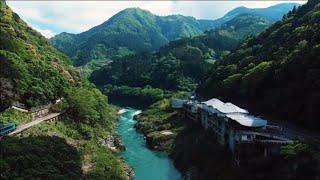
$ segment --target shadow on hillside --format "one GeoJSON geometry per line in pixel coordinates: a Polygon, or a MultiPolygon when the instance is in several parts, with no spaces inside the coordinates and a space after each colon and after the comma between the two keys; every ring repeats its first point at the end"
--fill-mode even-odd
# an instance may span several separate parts
{"type": "Polygon", "coordinates": [[[143,99],[143,98],[132,97],[130,96],[123,97],[119,97],[115,95],[109,95],[108,93],[108,99],[110,103],[121,107],[131,107],[137,109],[144,109],[148,107],[155,102],[155,101],[143,99]]]}
{"type": "Polygon", "coordinates": [[[233,166],[231,157],[229,152],[226,151],[223,147],[219,146],[212,140],[210,140],[211,137],[203,132],[202,128],[197,124],[190,122],[186,123],[187,128],[180,132],[175,138],[172,152],[170,156],[174,161],[177,168],[184,172],[186,179],[196,179],[198,180],[207,179],[210,177],[216,179],[232,179],[236,176],[229,177],[236,174],[236,170],[233,166]]]}
{"type": "Polygon", "coordinates": [[[48,136],[38,136],[36,137],[26,137],[24,138],[8,137],[0,142],[0,147],[1,151],[0,158],[0,163],[1,179],[75,179],[79,179],[83,176],[81,164],[80,156],[75,147],[68,145],[65,139],[55,136],[50,137],[48,136]]]}
{"type": "Polygon", "coordinates": [[[197,124],[187,121],[185,121],[186,128],[177,135],[174,141],[173,148],[170,156],[174,161],[177,168],[184,172],[186,179],[194,179],[199,180],[212,179],[224,179],[222,180],[241,179],[254,180],[259,179],[263,180],[276,179],[303,179],[304,176],[307,179],[319,179],[319,163],[307,154],[302,154],[295,159],[287,160],[280,156],[264,158],[255,157],[242,159],[240,167],[236,166],[231,153],[224,147],[216,143],[212,136],[208,133],[204,133],[203,129],[197,124]]]}

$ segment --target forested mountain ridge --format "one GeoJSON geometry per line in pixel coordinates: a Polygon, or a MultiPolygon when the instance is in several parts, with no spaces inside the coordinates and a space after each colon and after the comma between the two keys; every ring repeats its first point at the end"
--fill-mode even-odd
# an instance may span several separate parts
{"type": "MultiPolygon", "coordinates": [[[[248,14],[241,14],[230,21],[224,24],[220,27],[206,32],[202,35],[190,38],[183,38],[178,40],[172,41],[155,53],[145,53],[126,56],[103,67],[95,71],[91,75],[90,80],[100,87],[110,84],[115,87],[108,86],[104,89],[108,95],[114,90],[118,92],[123,91],[127,94],[136,94],[137,88],[130,89],[130,87],[141,87],[150,86],[154,88],[159,88],[164,90],[177,91],[193,91],[198,83],[205,79],[216,61],[221,59],[237,46],[242,40],[248,36],[255,35],[270,26],[271,22],[261,17],[248,14]],[[121,88],[121,86],[130,86],[126,87],[121,88]],[[120,89],[116,87],[114,86],[120,86],[120,89]]],[[[158,97],[160,93],[159,89],[152,89],[148,88],[144,90],[158,97]]]]}
{"type": "Polygon", "coordinates": [[[149,51],[155,50],[172,40],[181,37],[187,37],[199,34],[206,28],[210,28],[213,21],[199,21],[194,18],[180,15],[162,16],[158,16],[154,15],[148,11],[137,8],[128,8],[118,13],[105,22],[85,32],[78,34],[73,34],[63,33],[51,39],[52,44],[60,50],[75,58],[75,65],[83,65],[92,60],[104,60],[114,58],[131,53],[149,51]]]}
{"type": "Polygon", "coordinates": [[[207,55],[206,60],[218,60],[220,59],[238,46],[239,43],[250,36],[254,36],[258,34],[264,30],[272,24],[272,22],[266,19],[259,16],[248,14],[240,14],[229,21],[214,29],[205,32],[201,35],[190,38],[183,38],[178,40],[172,41],[166,46],[160,48],[160,53],[168,53],[179,47],[190,46],[197,47],[201,49],[210,49],[210,52],[204,52],[210,54],[210,56],[207,55]]]}
{"type": "Polygon", "coordinates": [[[280,20],[285,13],[291,10],[294,6],[298,6],[301,4],[293,3],[282,3],[280,4],[275,5],[265,8],[253,8],[239,7],[232,10],[225,15],[223,17],[216,20],[215,21],[217,25],[217,26],[222,24],[228,21],[241,14],[249,14],[259,16],[265,18],[270,21],[274,22],[280,20]]]}
{"type": "Polygon", "coordinates": [[[1,25],[0,35],[0,110],[9,106],[14,101],[18,101],[29,106],[35,106],[53,101],[63,96],[64,92],[64,88],[69,86],[78,76],[78,72],[71,65],[71,60],[66,56],[52,47],[46,38],[31,28],[16,14],[6,5],[4,1],[0,1],[0,27],[1,25]]]}
{"type": "Polygon", "coordinates": [[[307,4],[291,11],[285,16],[282,21],[278,22],[256,37],[250,38],[237,49],[223,60],[216,63],[210,77],[196,90],[203,98],[220,97],[227,100],[237,101],[262,114],[272,115],[281,119],[288,119],[299,124],[310,128],[319,129],[320,123],[314,117],[318,117],[318,111],[320,107],[320,86],[319,82],[320,76],[320,4],[318,0],[309,0],[307,4]]]}
{"type": "Polygon", "coordinates": [[[198,20],[192,17],[179,15],[161,16],[157,16],[147,11],[137,8],[129,8],[121,11],[103,23],[85,32],[78,34],[62,33],[57,35],[51,39],[51,43],[58,49],[67,54],[74,60],[75,65],[84,65],[93,60],[96,61],[104,61],[118,58],[133,53],[138,53],[156,50],[168,43],[170,41],[184,37],[190,37],[201,34],[204,30],[208,30],[219,26],[239,15],[244,13],[253,15],[255,14],[272,22],[279,20],[282,16],[284,14],[296,4],[290,3],[286,4],[280,4],[269,8],[257,9],[242,8],[234,10],[218,20],[198,20]],[[270,17],[271,11],[273,15],[270,17]]]}

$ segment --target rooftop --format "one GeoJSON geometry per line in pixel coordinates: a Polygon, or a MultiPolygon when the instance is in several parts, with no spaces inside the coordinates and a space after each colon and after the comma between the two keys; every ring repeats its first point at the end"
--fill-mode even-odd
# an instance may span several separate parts
{"type": "Polygon", "coordinates": [[[225,103],[216,98],[214,98],[207,101],[201,103],[204,104],[205,104],[210,111],[213,109],[222,113],[227,117],[235,121],[244,126],[251,127],[262,127],[267,125],[267,121],[262,119],[261,118],[250,115],[248,111],[237,106],[229,102],[225,103]]]}
{"type": "Polygon", "coordinates": [[[223,105],[218,107],[217,110],[221,112],[226,114],[233,113],[241,113],[248,114],[248,111],[237,106],[229,102],[228,103],[224,103],[223,105]]]}
{"type": "Polygon", "coordinates": [[[203,102],[202,103],[219,111],[222,113],[226,114],[233,113],[243,113],[248,114],[248,111],[237,106],[229,102],[227,103],[225,103],[216,98],[214,98],[207,101],[203,102]]]}
{"type": "Polygon", "coordinates": [[[244,126],[251,127],[262,127],[267,125],[267,121],[262,119],[258,117],[252,116],[247,114],[239,113],[233,113],[231,114],[227,114],[226,116],[231,119],[235,121],[244,126]]]}
{"type": "Polygon", "coordinates": [[[210,107],[216,108],[223,105],[224,103],[218,99],[216,98],[214,98],[207,101],[201,103],[208,105],[206,106],[212,106],[210,107]]]}

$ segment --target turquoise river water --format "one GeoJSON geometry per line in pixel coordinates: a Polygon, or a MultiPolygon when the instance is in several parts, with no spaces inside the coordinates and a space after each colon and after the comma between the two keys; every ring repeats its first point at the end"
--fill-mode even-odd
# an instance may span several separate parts
{"type": "Polygon", "coordinates": [[[128,109],[122,109],[120,115],[117,130],[126,148],[127,149],[120,154],[131,167],[133,167],[135,174],[135,180],[180,180],[181,178],[180,173],[177,171],[172,162],[165,153],[160,152],[151,150],[146,146],[146,142],[142,133],[137,132],[133,125],[137,122],[133,120],[133,116],[142,112],[140,110],[128,109]]]}

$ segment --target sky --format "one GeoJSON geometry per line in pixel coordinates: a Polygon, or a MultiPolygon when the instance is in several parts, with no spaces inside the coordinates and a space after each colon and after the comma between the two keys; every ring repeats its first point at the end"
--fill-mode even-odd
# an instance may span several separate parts
{"type": "Polygon", "coordinates": [[[56,34],[63,32],[76,33],[82,32],[102,23],[118,12],[126,8],[133,7],[139,7],[143,9],[148,10],[154,14],[164,16],[164,15],[179,14],[188,16],[192,16],[198,19],[217,19],[236,7],[243,6],[250,8],[262,8],[285,2],[306,3],[303,1],[7,1],[7,4],[12,8],[14,12],[18,13],[20,17],[35,29],[48,38],[52,37],[56,34]]]}

